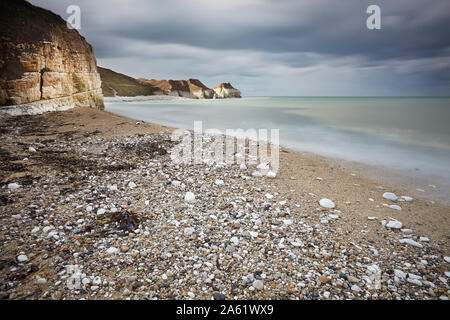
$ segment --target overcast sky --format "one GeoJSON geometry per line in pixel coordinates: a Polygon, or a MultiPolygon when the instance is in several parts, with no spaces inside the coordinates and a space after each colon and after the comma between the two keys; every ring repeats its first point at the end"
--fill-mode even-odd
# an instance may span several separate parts
{"type": "Polygon", "coordinates": [[[294,0],[290,1],[246,0],[158,0],[30,0],[33,4],[49,9],[67,19],[66,7],[73,4],[80,5],[82,16],[80,32],[94,47],[99,65],[136,77],[163,79],[177,79],[198,78],[210,88],[222,82],[230,82],[247,96],[264,95],[312,95],[327,96],[382,95],[450,95],[450,1],[446,0],[294,0]],[[371,4],[380,5],[382,17],[382,30],[370,30],[366,28],[367,8],[371,4]]]}

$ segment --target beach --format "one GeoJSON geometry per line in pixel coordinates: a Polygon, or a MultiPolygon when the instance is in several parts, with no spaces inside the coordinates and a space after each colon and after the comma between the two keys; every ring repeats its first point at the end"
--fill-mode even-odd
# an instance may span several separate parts
{"type": "Polygon", "coordinates": [[[171,162],[169,152],[174,145],[169,134],[175,129],[88,108],[76,108],[68,111],[2,119],[1,127],[2,186],[1,191],[1,298],[6,299],[340,299],[448,299],[449,232],[448,207],[400,188],[368,178],[350,163],[284,148],[280,149],[280,170],[275,178],[253,176],[256,166],[244,170],[237,165],[177,165],[171,162]],[[327,209],[318,202],[328,198],[336,205],[327,209]],[[383,197],[386,192],[395,193],[399,199],[394,202],[383,197]]]}

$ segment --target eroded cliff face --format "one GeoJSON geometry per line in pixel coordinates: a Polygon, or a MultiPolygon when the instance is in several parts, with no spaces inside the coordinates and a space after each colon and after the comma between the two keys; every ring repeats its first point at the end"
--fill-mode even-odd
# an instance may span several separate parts
{"type": "Polygon", "coordinates": [[[233,87],[230,83],[223,83],[214,89],[214,91],[217,99],[239,98],[241,98],[241,92],[237,89],[233,87]]]}
{"type": "Polygon", "coordinates": [[[155,90],[155,94],[169,95],[195,99],[214,99],[214,91],[206,87],[201,81],[197,79],[181,80],[156,80],[152,79],[150,80],[141,78],[137,80],[143,84],[153,87],[155,90]]]}
{"type": "Polygon", "coordinates": [[[38,113],[42,111],[53,111],[78,106],[104,108],[100,76],[98,72],[93,49],[76,30],[70,30],[63,19],[50,11],[34,6],[25,1],[0,1],[0,106],[1,110],[24,110],[29,109],[31,113],[38,113]],[[11,106],[6,108],[1,106],[11,106]]]}

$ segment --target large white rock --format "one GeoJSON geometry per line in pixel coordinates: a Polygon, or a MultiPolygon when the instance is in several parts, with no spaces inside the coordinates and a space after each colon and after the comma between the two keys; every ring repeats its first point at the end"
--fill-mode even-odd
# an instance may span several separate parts
{"type": "Polygon", "coordinates": [[[402,224],[400,221],[389,221],[386,225],[387,228],[394,229],[401,229],[403,225],[402,224]]]}
{"type": "Polygon", "coordinates": [[[20,262],[24,262],[28,261],[28,257],[25,255],[19,255],[17,258],[18,261],[20,262]]]}
{"type": "Polygon", "coordinates": [[[188,236],[191,236],[194,232],[195,231],[194,228],[189,227],[184,229],[184,234],[188,236]]]}
{"type": "Polygon", "coordinates": [[[19,184],[15,183],[12,183],[8,184],[8,189],[12,191],[19,189],[21,186],[19,184]]]}
{"type": "Polygon", "coordinates": [[[327,208],[329,209],[333,209],[335,208],[335,204],[332,200],[328,199],[321,199],[319,203],[321,207],[327,208]]]}
{"type": "Polygon", "coordinates": [[[383,194],[383,198],[390,200],[394,202],[395,202],[399,199],[398,198],[395,194],[390,192],[387,192],[383,194]]]}

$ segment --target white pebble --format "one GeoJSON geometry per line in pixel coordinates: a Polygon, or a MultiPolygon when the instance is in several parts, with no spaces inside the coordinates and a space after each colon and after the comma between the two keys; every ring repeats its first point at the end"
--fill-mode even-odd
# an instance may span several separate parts
{"type": "Polygon", "coordinates": [[[191,192],[187,192],[185,196],[185,201],[189,203],[194,202],[196,198],[194,194],[191,192]]]}
{"type": "Polygon", "coordinates": [[[107,249],[107,253],[112,255],[113,254],[117,253],[117,252],[120,250],[114,247],[109,247],[111,248],[107,249]]]}
{"type": "Polygon", "coordinates": [[[185,228],[184,230],[184,234],[188,236],[191,236],[194,232],[195,231],[194,228],[192,228],[188,227],[190,228],[185,228]]]}
{"type": "Polygon", "coordinates": [[[277,174],[275,172],[271,171],[270,170],[267,174],[267,177],[272,178],[276,178],[277,174]]]}
{"type": "Polygon", "coordinates": [[[28,257],[25,255],[19,255],[17,258],[17,259],[19,262],[23,262],[28,261],[28,257]]]}
{"type": "Polygon", "coordinates": [[[395,194],[390,192],[387,192],[383,194],[383,198],[390,200],[394,202],[395,202],[399,199],[398,198],[395,194]]]}
{"type": "Polygon", "coordinates": [[[408,244],[412,246],[414,246],[419,248],[423,248],[423,245],[411,239],[402,239],[398,241],[403,244],[408,244]]]}
{"type": "Polygon", "coordinates": [[[321,199],[319,203],[321,207],[322,207],[330,209],[334,209],[335,207],[335,203],[332,201],[328,199],[321,199]]]}
{"type": "Polygon", "coordinates": [[[387,223],[386,227],[392,229],[401,229],[402,227],[402,223],[399,221],[389,221],[389,223],[387,223]]]}
{"type": "Polygon", "coordinates": [[[19,189],[21,186],[19,184],[15,183],[12,183],[8,184],[8,189],[12,191],[19,189]]]}
{"type": "Polygon", "coordinates": [[[263,281],[259,280],[255,280],[252,285],[253,285],[253,287],[259,290],[263,290],[264,289],[264,285],[263,281]]]}
{"type": "Polygon", "coordinates": [[[128,185],[128,187],[132,189],[137,187],[137,185],[132,181],[130,181],[128,185]]]}

